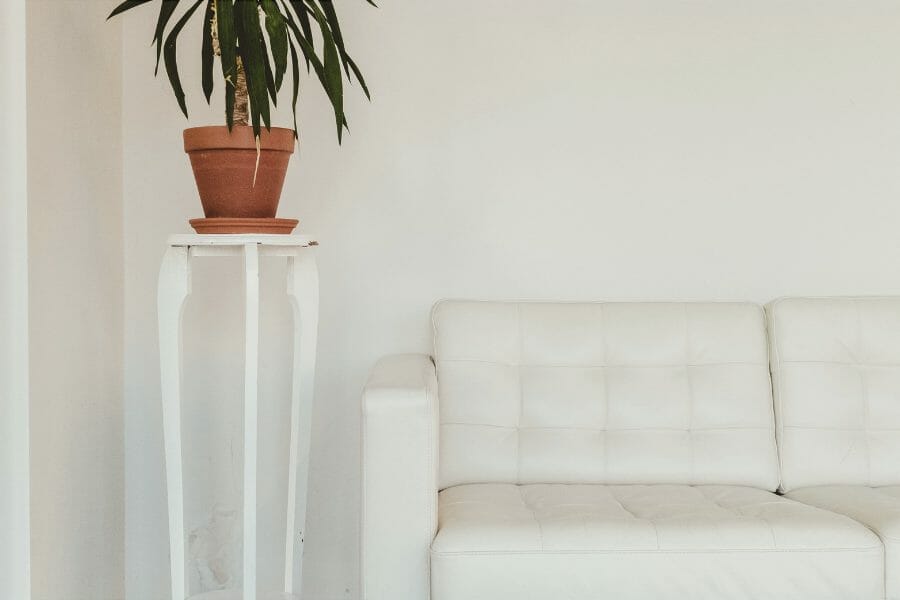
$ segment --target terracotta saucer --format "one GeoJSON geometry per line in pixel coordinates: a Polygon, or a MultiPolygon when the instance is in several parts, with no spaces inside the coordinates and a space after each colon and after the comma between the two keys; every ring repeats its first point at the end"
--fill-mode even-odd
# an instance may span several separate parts
{"type": "Polygon", "coordinates": [[[299,223],[298,219],[272,218],[198,218],[188,221],[198,234],[235,234],[250,233],[273,234],[290,234],[299,223]]]}

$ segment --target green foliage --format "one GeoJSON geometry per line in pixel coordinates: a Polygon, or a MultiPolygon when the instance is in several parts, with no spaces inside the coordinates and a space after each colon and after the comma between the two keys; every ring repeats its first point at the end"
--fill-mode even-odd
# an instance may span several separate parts
{"type": "MultiPolygon", "coordinates": [[[[214,62],[218,54],[225,87],[226,123],[230,129],[234,121],[238,69],[242,69],[246,78],[250,121],[258,137],[262,127],[271,128],[271,106],[275,106],[289,66],[292,80],[292,105],[295,137],[298,133],[296,111],[300,90],[300,57],[320,82],[333,108],[339,143],[347,124],[343,104],[344,76],[350,83],[356,78],[368,99],[370,94],[359,68],[347,52],[333,0],[186,0],[186,10],[170,25],[182,0],[125,0],[112,11],[109,18],[151,2],[160,4],[153,40],[155,47],[157,72],[161,57],[174,94],[183,114],[188,114],[177,62],[177,38],[187,23],[196,13],[203,14],[203,31],[201,43],[202,87],[205,98],[209,103],[214,87],[214,62]],[[317,52],[317,43],[321,44],[321,57],[317,52]],[[197,10],[205,4],[205,11],[197,10]]],[[[375,7],[372,0],[365,1],[375,7]]]]}

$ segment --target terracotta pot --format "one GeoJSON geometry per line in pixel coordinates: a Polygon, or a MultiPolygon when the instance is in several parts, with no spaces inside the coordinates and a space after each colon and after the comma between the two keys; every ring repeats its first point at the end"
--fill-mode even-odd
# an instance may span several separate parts
{"type": "Polygon", "coordinates": [[[288,163],[295,146],[293,130],[282,128],[263,129],[260,138],[259,166],[257,171],[257,149],[252,127],[246,126],[234,126],[231,132],[224,126],[209,126],[185,129],[184,134],[184,147],[190,158],[204,213],[207,218],[275,218],[288,163]]]}

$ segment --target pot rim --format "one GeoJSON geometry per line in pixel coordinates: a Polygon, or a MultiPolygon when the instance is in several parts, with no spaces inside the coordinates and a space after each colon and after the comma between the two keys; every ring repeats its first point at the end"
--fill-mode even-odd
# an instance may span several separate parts
{"type": "MultiPolygon", "coordinates": [[[[256,150],[256,140],[251,126],[235,125],[230,132],[226,125],[216,125],[187,128],[183,131],[184,148],[185,152],[224,149],[231,149],[256,150]]],[[[260,133],[260,150],[294,153],[296,142],[293,129],[278,127],[272,127],[268,130],[263,127],[260,133]]]]}

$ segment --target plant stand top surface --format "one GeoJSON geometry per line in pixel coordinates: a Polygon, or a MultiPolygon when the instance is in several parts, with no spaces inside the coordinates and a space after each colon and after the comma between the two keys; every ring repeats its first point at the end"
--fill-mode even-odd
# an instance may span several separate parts
{"type": "Polygon", "coordinates": [[[168,245],[178,247],[205,246],[244,246],[248,244],[255,244],[267,246],[305,247],[319,245],[314,236],[299,235],[263,234],[173,234],[168,239],[168,245]]]}

